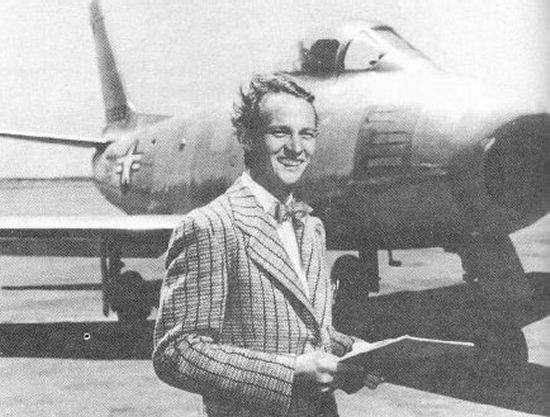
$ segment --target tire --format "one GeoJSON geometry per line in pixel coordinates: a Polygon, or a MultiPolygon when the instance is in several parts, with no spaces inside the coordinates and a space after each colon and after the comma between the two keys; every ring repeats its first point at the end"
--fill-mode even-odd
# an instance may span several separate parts
{"type": "Polygon", "coordinates": [[[333,290],[333,324],[336,329],[347,334],[357,334],[361,326],[360,323],[356,323],[358,317],[360,317],[368,298],[368,292],[361,281],[364,277],[362,276],[360,260],[357,256],[351,255],[343,255],[336,260],[332,268],[330,277],[333,290]]]}
{"type": "Polygon", "coordinates": [[[117,281],[113,285],[110,302],[113,310],[117,313],[119,322],[132,323],[137,323],[144,322],[150,314],[151,308],[146,298],[144,281],[141,275],[137,271],[129,270],[122,273],[117,281]]]}

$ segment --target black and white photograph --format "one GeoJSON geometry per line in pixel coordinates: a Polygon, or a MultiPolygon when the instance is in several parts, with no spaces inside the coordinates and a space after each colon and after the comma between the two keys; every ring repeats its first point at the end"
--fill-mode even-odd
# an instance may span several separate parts
{"type": "Polygon", "coordinates": [[[5,0],[0,3],[0,261],[0,416],[195,417],[550,416],[550,4],[545,0],[341,0],[213,1],[139,0],[5,0]]]}

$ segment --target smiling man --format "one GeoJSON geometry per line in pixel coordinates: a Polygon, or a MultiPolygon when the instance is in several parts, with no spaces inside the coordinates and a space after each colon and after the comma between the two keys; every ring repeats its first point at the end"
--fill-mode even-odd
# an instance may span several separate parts
{"type": "MultiPolygon", "coordinates": [[[[302,97],[284,93],[266,94],[258,104],[258,108],[255,113],[252,129],[242,128],[242,132],[246,154],[246,164],[254,181],[268,191],[275,197],[283,201],[290,196],[292,190],[306,169],[315,150],[317,133],[317,118],[315,110],[306,96],[302,97]]],[[[234,119],[239,130],[239,123],[244,123],[245,116],[241,114],[241,119],[234,119]]]]}
{"type": "MultiPolygon", "coordinates": [[[[335,331],[331,323],[331,288],[325,262],[325,238],[323,225],[306,204],[294,200],[292,192],[309,164],[316,147],[318,118],[313,103],[314,97],[291,80],[281,75],[253,77],[247,92],[241,91],[241,103],[235,107],[233,122],[238,140],[244,148],[246,172],[221,196],[206,206],[190,212],[173,232],[166,260],[167,272],[163,285],[155,332],[153,361],[157,375],[168,384],[202,395],[207,416],[337,416],[333,393],[337,387],[352,391],[363,385],[361,369],[344,369],[338,366],[337,358],[351,349],[354,340],[335,331]]],[[[375,387],[380,381],[370,376],[366,384],[375,387]]]]}

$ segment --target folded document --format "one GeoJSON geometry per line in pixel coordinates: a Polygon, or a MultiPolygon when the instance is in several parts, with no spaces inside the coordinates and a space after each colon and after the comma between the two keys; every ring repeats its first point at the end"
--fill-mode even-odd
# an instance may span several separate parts
{"type": "Polygon", "coordinates": [[[363,366],[366,369],[382,369],[395,367],[400,363],[410,363],[419,362],[428,359],[434,359],[440,357],[457,357],[474,356],[477,352],[475,345],[470,342],[440,340],[415,337],[406,335],[393,339],[388,339],[373,343],[362,341],[355,342],[352,350],[338,360],[345,364],[351,363],[363,366]]]}

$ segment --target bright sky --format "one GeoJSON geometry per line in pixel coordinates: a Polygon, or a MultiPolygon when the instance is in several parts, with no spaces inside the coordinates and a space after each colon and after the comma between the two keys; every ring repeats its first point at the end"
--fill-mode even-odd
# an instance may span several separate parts
{"type": "MultiPolygon", "coordinates": [[[[384,21],[442,67],[450,71],[490,83],[511,86],[550,106],[550,7],[546,0],[343,0],[337,2],[326,0],[231,1],[122,0],[115,2],[103,1],[107,25],[131,100],[138,110],[156,113],[178,114],[216,102],[221,97],[229,97],[250,73],[273,69],[275,64],[290,59],[295,44],[309,28],[349,18],[367,18],[384,21]]],[[[103,111],[86,0],[25,0],[3,0],[0,4],[0,91],[0,129],[41,131],[48,133],[98,135],[103,127],[103,111]]],[[[20,177],[90,175],[90,151],[74,150],[63,147],[21,143],[2,139],[0,176],[20,177]]]]}

